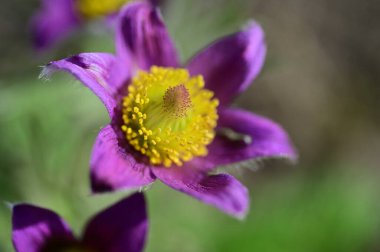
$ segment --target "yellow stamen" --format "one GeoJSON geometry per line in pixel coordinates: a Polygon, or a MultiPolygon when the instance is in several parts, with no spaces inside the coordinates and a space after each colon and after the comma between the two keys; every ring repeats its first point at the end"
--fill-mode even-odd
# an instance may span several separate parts
{"type": "Polygon", "coordinates": [[[91,19],[103,16],[117,12],[125,3],[132,1],[133,0],[76,0],[75,5],[76,9],[79,13],[79,14],[85,18],[90,19],[91,19]]]}
{"type": "Polygon", "coordinates": [[[199,75],[191,77],[186,69],[163,68],[153,66],[149,72],[140,71],[134,78],[128,88],[129,94],[123,98],[122,109],[123,124],[121,128],[131,146],[149,159],[152,165],[163,165],[168,167],[174,164],[179,166],[195,157],[208,155],[206,146],[213,140],[215,134],[214,129],[216,125],[218,100],[214,98],[212,92],[203,88],[204,84],[203,77],[199,75]]]}

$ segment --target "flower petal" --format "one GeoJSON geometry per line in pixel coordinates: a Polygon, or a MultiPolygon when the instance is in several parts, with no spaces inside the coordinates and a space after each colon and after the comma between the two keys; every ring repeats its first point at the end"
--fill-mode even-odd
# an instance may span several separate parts
{"type": "Polygon", "coordinates": [[[248,191],[240,182],[230,175],[226,174],[212,175],[208,175],[202,171],[197,167],[192,167],[191,162],[181,167],[172,167],[168,168],[158,167],[153,169],[154,174],[164,183],[176,190],[178,190],[217,208],[226,213],[234,216],[238,218],[243,218],[247,213],[249,205],[249,200],[248,191]]]}
{"type": "Polygon", "coordinates": [[[83,53],[61,60],[51,62],[46,66],[40,76],[50,75],[53,72],[59,70],[63,70],[70,73],[79,80],[99,97],[106,107],[111,117],[113,115],[116,104],[115,97],[118,92],[117,88],[114,83],[111,74],[117,62],[113,55],[105,53],[83,53]]]}
{"type": "Polygon", "coordinates": [[[213,91],[222,104],[228,104],[238,94],[246,89],[259,73],[263,65],[266,53],[266,45],[264,39],[264,34],[262,28],[257,23],[253,22],[244,30],[226,37],[214,43],[203,50],[188,63],[188,68],[192,75],[202,74],[205,80],[205,87],[213,91]]]}
{"type": "Polygon", "coordinates": [[[142,193],[135,193],[135,194],[123,200],[102,212],[93,218],[89,223],[86,228],[83,241],[86,246],[95,248],[99,251],[116,252],[122,252],[126,251],[131,252],[139,252],[143,251],[148,227],[148,223],[146,207],[144,197],[142,193]]]}
{"type": "Polygon", "coordinates": [[[34,16],[31,22],[33,39],[36,49],[41,50],[47,49],[60,40],[64,38],[77,26],[78,26],[80,21],[74,10],[74,4],[72,0],[43,0],[41,8],[34,16]]]}
{"type": "Polygon", "coordinates": [[[12,239],[16,252],[39,252],[48,244],[53,241],[55,242],[70,243],[76,241],[66,223],[55,213],[49,210],[26,204],[18,204],[13,207],[12,222],[13,227],[12,230],[12,239]]]}
{"type": "Polygon", "coordinates": [[[228,164],[251,159],[268,158],[287,158],[293,161],[297,160],[297,154],[285,130],[278,124],[266,118],[243,110],[235,109],[225,109],[220,111],[218,126],[221,128],[229,128],[238,133],[243,134],[249,137],[248,141],[243,141],[243,139],[233,140],[221,135],[217,136],[213,142],[209,147],[209,154],[206,159],[215,166],[228,164]]]}
{"type": "Polygon", "coordinates": [[[125,151],[125,149],[119,146],[117,134],[112,127],[108,125],[100,131],[93,149],[90,165],[91,173],[91,186],[94,193],[112,191],[125,188],[133,188],[145,186],[153,182],[156,178],[151,173],[150,168],[142,163],[137,161],[133,156],[125,151]]]}
{"type": "Polygon", "coordinates": [[[117,54],[126,59],[131,58],[134,60],[133,64],[140,69],[148,70],[152,65],[161,66],[170,66],[175,67],[179,65],[176,50],[172,41],[166,29],[165,25],[159,12],[152,4],[145,2],[128,4],[121,12],[116,34],[116,42],[117,54]]]}

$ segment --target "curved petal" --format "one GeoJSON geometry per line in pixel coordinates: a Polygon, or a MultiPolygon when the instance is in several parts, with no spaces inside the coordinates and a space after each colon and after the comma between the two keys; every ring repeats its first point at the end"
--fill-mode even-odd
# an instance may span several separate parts
{"type": "MultiPolygon", "coordinates": [[[[69,72],[98,96],[104,104],[112,118],[116,104],[115,98],[118,92],[117,88],[114,83],[112,74],[114,68],[118,63],[113,55],[105,53],[83,53],[61,60],[51,62],[46,66],[40,76],[49,76],[53,71],[62,70],[69,72]]],[[[128,71],[127,67],[124,71],[128,71]]]]}
{"type": "Polygon", "coordinates": [[[148,185],[154,181],[155,177],[151,174],[150,167],[138,162],[132,155],[126,152],[124,148],[120,147],[118,143],[118,139],[117,135],[111,126],[109,125],[100,131],[95,143],[93,150],[90,164],[91,180],[91,186],[94,193],[112,191],[120,189],[134,188],[148,185]]]}
{"type": "Polygon", "coordinates": [[[78,17],[75,13],[73,0],[43,0],[41,8],[34,16],[31,21],[33,41],[36,49],[41,50],[47,49],[60,40],[65,38],[75,27],[79,25],[80,21],[78,17]]]}
{"type": "Polygon", "coordinates": [[[26,204],[18,204],[13,207],[12,220],[12,238],[15,249],[18,252],[40,252],[45,246],[51,242],[57,242],[68,243],[75,242],[73,235],[66,223],[55,213],[49,210],[26,204]]]}
{"type": "Polygon", "coordinates": [[[193,197],[205,203],[213,206],[228,214],[232,215],[238,218],[244,218],[248,210],[249,204],[249,200],[248,191],[240,182],[230,175],[226,174],[208,175],[202,171],[197,167],[192,167],[191,162],[181,167],[172,167],[168,168],[158,167],[153,169],[154,174],[164,183],[176,190],[180,191],[193,197]]]}
{"type": "Polygon", "coordinates": [[[212,166],[224,165],[232,163],[251,159],[268,158],[286,158],[295,161],[297,158],[297,154],[285,130],[278,124],[266,118],[243,110],[235,109],[223,109],[219,114],[219,119],[218,126],[222,128],[228,128],[238,133],[243,134],[249,137],[248,141],[243,141],[243,139],[232,140],[225,136],[218,135],[209,147],[209,154],[206,159],[214,165],[212,166]]]}
{"type": "Polygon", "coordinates": [[[134,66],[141,69],[148,70],[152,65],[163,66],[171,66],[175,67],[179,65],[176,50],[172,41],[166,29],[165,25],[159,12],[152,4],[145,2],[128,4],[121,12],[116,34],[116,41],[117,55],[126,60],[132,57],[134,66]]]}
{"type": "Polygon", "coordinates": [[[202,74],[205,80],[205,87],[213,91],[222,104],[228,104],[238,94],[246,89],[259,73],[263,65],[266,53],[266,45],[264,39],[264,32],[258,23],[252,22],[245,30],[226,37],[214,43],[203,50],[190,61],[187,67],[192,75],[202,74]]]}
{"type": "Polygon", "coordinates": [[[97,249],[97,251],[118,252],[139,252],[143,251],[148,227],[148,223],[146,207],[144,197],[142,193],[135,193],[135,194],[121,201],[105,210],[94,217],[89,223],[86,228],[83,241],[86,247],[92,247],[97,249]]]}

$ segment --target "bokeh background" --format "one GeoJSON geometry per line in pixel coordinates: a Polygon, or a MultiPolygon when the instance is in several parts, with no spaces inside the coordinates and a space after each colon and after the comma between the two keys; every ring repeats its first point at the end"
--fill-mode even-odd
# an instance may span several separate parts
{"type": "MultiPolygon", "coordinates": [[[[240,29],[252,17],[262,24],[266,32],[268,55],[263,72],[251,87],[236,101],[237,105],[269,117],[280,123],[287,129],[300,153],[298,165],[291,165],[281,160],[246,164],[241,169],[233,168],[228,169],[248,186],[251,193],[251,210],[245,221],[241,222],[195,200],[157,183],[147,190],[151,226],[146,252],[267,251],[295,252],[316,251],[380,251],[380,70],[380,3],[376,0],[322,0],[316,1],[294,0],[281,1],[271,0],[166,0],[163,7],[163,14],[184,61],[214,39],[240,29]]],[[[69,221],[78,234],[86,221],[92,214],[123,197],[130,192],[89,197],[88,162],[93,142],[99,129],[107,123],[107,114],[99,100],[70,76],[58,73],[49,82],[38,79],[40,67],[49,61],[84,51],[113,51],[113,34],[101,28],[101,23],[89,24],[56,49],[44,55],[36,55],[31,48],[28,20],[39,5],[39,0],[0,0],[0,202],[26,201],[53,209],[69,221]]],[[[13,251],[10,236],[10,211],[6,204],[0,203],[0,251],[13,251]]]]}

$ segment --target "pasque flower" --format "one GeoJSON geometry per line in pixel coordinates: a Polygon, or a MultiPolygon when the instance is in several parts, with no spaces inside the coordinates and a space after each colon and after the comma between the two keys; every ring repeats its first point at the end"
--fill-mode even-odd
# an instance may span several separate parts
{"type": "Polygon", "coordinates": [[[12,235],[13,242],[16,252],[123,252],[139,252],[143,251],[148,225],[144,196],[140,193],[137,193],[108,208],[98,214],[88,222],[83,235],[80,239],[75,238],[72,232],[64,220],[60,218],[57,214],[50,210],[27,204],[18,204],[13,207],[13,211],[12,222],[13,226],[12,235]]]}
{"type": "Polygon", "coordinates": [[[117,26],[116,37],[116,56],[105,53],[84,53],[61,60],[49,63],[41,75],[47,75],[56,70],[65,70],[72,74],[99,97],[105,106],[112,122],[101,130],[95,142],[90,163],[91,183],[93,192],[103,192],[149,185],[157,179],[177,190],[183,192],[236,217],[243,217],[247,213],[249,197],[246,188],[232,176],[227,174],[210,174],[215,168],[246,160],[279,157],[293,160],[297,156],[286,133],[279,125],[263,117],[244,110],[229,107],[234,97],[245,90],[258,74],[263,64],[266,52],[266,48],[262,28],[253,21],[243,30],[212,43],[183,66],[179,63],[176,51],[159,13],[151,5],[144,3],[133,3],[122,10],[117,26]]]}
{"type": "MultiPolygon", "coordinates": [[[[41,0],[41,7],[33,17],[32,22],[32,28],[33,42],[36,49],[41,50],[47,49],[65,37],[77,27],[86,22],[100,17],[111,16],[120,10],[123,5],[135,0],[41,0]]],[[[150,2],[154,4],[158,0],[150,0],[150,2]]]]}

